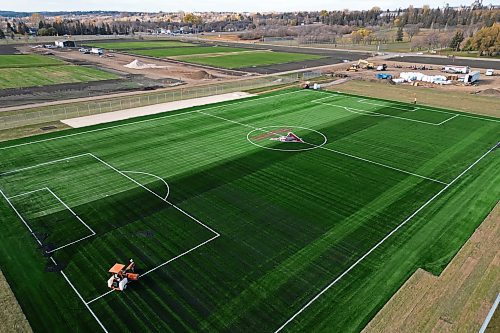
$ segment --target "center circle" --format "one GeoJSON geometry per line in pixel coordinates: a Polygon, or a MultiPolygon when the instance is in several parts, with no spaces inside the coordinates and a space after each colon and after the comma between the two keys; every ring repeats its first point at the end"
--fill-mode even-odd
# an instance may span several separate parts
{"type": "Polygon", "coordinates": [[[251,131],[247,135],[247,141],[258,147],[270,150],[281,151],[305,151],[319,148],[327,143],[327,137],[322,133],[316,130],[310,128],[299,126],[267,126],[265,127],[257,128],[251,131]],[[283,142],[276,139],[280,137],[286,136],[291,132],[295,137],[300,138],[304,142],[283,142]]]}

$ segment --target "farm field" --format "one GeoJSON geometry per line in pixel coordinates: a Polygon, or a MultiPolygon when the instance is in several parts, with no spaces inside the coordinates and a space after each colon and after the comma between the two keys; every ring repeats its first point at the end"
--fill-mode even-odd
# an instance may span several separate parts
{"type": "Polygon", "coordinates": [[[75,83],[114,79],[118,78],[117,75],[94,68],[74,65],[69,64],[54,58],[37,55],[0,55],[0,89],[13,88],[20,88],[38,86],[42,86],[65,83],[75,83]]]}
{"type": "Polygon", "coordinates": [[[84,44],[89,46],[102,48],[106,49],[121,50],[148,49],[153,48],[178,47],[192,47],[196,45],[194,44],[176,41],[132,41],[130,42],[106,42],[84,43],[84,44]]]}
{"type": "Polygon", "coordinates": [[[361,330],[384,304],[419,267],[438,275],[498,201],[500,190],[498,148],[499,119],[346,94],[300,90],[288,90],[242,100],[199,107],[0,144],[0,209],[2,228],[0,235],[0,266],[33,328],[39,332],[74,331],[309,332],[356,332],[361,330]],[[108,269],[116,262],[126,262],[132,257],[137,264],[140,279],[122,293],[107,291],[108,269]],[[292,131],[302,142],[276,141],[292,131]]]}
{"type": "Polygon", "coordinates": [[[167,48],[139,50],[133,50],[129,53],[140,55],[150,56],[155,57],[162,58],[179,56],[190,55],[208,54],[215,53],[224,53],[237,52],[248,51],[248,49],[230,47],[208,46],[194,46],[190,47],[179,47],[167,48]]]}
{"type": "Polygon", "coordinates": [[[260,66],[285,63],[296,62],[308,60],[313,60],[322,58],[322,56],[296,53],[279,52],[269,51],[257,51],[253,52],[247,52],[239,54],[229,54],[209,56],[200,56],[182,57],[180,60],[193,63],[207,65],[217,67],[233,69],[256,66],[254,67],[260,66]]]}

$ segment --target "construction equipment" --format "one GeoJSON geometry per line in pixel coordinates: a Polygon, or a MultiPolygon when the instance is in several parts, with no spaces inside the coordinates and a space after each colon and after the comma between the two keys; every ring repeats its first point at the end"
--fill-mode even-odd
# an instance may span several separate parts
{"type": "Polygon", "coordinates": [[[352,71],[357,72],[360,67],[358,64],[352,64],[348,69],[347,67],[347,71],[352,71]]]}
{"type": "Polygon", "coordinates": [[[125,264],[116,263],[110,268],[108,272],[112,274],[108,281],[108,287],[114,290],[121,291],[126,290],[127,286],[130,281],[135,281],[139,279],[139,274],[135,273],[135,263],[131,258],[128,266],[123,265],[125,264]]]}
{"type": "Polygon", "coordinates": [[[357,64],[358,66],[364,69],[374,69],[375,65],[372,63],[365,60],[360,59],[357,64]]]}
{"type": "Polygon", "coordinates": [[[386,64],[382,64],[382,65],[377,66],[376,70],[379,71],[385,71],[387,69],[387,65],[386,64]]]}

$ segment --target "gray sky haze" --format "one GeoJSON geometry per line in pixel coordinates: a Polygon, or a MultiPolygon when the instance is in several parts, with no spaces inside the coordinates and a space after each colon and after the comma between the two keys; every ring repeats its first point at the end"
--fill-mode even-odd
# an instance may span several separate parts
{"type": "MultiPolygon", "coordinates": [[[[251,1],[223,0],[214,0],[198,1],[192,0],[176,1],[154,0],[87,0],[83,1],[67,0],[23,0],[19,1],[5,0],[0,0],[0,10],[25,11],[31,12],[35,11],[60,11],[93,10],[140,11],[150,12],[165,11],[229,11],[248,11],[252,12],[312,10],[336,10],[349,9],[354,10],[369,9],[376,5],[384,9],[395,9],[399,7],[404,8],[411,4],[417,7],[427,4],[433,7],[444,7],[445,1],[435,1],[405,0],[401,1],[393,0],[359,0],[355,1],[319,0],[312,2],[300,0],[255,0],[251,1]]],[[[451,5],[469,4],[473,1],[456,1],[452,0],[447,2],[451,5]]]]}

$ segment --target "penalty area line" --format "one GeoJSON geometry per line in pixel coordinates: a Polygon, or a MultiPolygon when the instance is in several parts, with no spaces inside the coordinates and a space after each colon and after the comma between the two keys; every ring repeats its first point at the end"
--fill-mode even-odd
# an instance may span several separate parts
{"type": "Polygon", "coordinates": [[[472,168],[495,149],[495,146],[491,148],[468,167],[437,193],[434,195],[395,228],[361,257],[349,267],[340,275],[324,288],[302,307],[296,312],[276,330],[273,333],[277,333],[281,331],[312,304],[346,275],[364,260],[368,256],[379,247],[396,232],[410,221],[421,211],[437,198],[472,168]]]}

